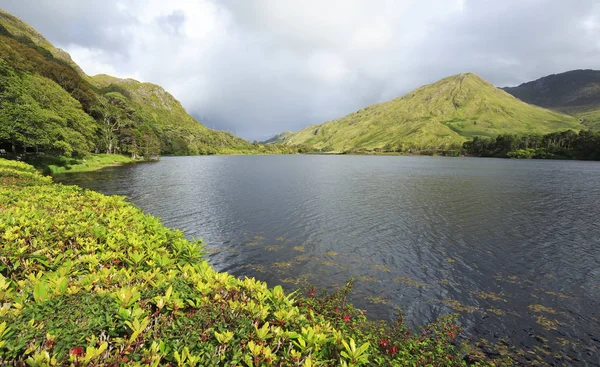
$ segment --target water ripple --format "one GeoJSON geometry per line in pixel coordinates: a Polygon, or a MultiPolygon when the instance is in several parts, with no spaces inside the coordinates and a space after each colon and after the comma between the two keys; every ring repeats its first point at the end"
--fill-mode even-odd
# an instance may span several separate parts
{"type": "Polygon", "coordinates": [[[208,258],[215,268],[241,276],[252,276],[290,288],[296,282],[306,278],[321,288],[332,289],[353,275],[357,280],[353,302],[373,317],[393,320],[396,307],[400,307],[412,325],[421,325],[449,312],[460,312],[468,337],[500,344],[508,343],[512,352],[550,348],[554,353],[538,356],[549,364],[598,365],[600,341],[600,163],[589,162],[527,161],[415,157],[281,156],[199,157],[164,158],[157,163],[111,168],[99,172],[67,176],[61,180],[110,194],[123,195],[149,213],[159,216],[166,225],[183,230],[190,237],[203,237],[207,244],[208,258]]]}

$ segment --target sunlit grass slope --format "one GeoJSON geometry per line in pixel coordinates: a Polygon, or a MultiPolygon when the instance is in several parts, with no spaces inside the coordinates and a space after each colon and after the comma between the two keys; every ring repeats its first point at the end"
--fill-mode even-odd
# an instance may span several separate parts
{"type": "MultiPolygon", "coordinates": [[[[164,227],[157,218],[147,215],[118,196],[107,196],[73,186],[57,185],[24,163],[0,159],[0,365],[54,366],[59,365],[90,366],[111,366],[122,365],[145,366],[387,366],[414,365],[465,366],[461,351],[452,341],[460,332],[451,318],[443,318],[420,331],[409,330],[403,323],[380,323],[368,321],[361,312],[346,302],[347,289],[331,295],[319,294],[312,290],[287,295],[280,287],[269,288],[265,283],[251,279],[240,279],[214,271],[202,257],[202,242],[187,241],[182,233],[164,227]]],[[[477,365],[492,365],[481,359],[477,365]]]]}
{"type": "Polygon", "coordinates": [[[573,111],[568,111],[566,110],[563,112],[571,114],[575,117],[581,121],[581,123],[591,130],[596,131],[600,131],[600,100],[598,106],[589,107],[585,109],[581,109],[573,111]]]}
{"type": "Polygon", "coordinates": [[[370,106],[337,120],[327,122],[323,124],[311,126],[284,138],[287,144],[307,143],[325,151],[340,152],[356,150],[373,150],[377,148],[397,151],[442,150],[457,148],[465,141],[475,136],[485,136],[494,137],[500,134],[510,133],[521,134],[545,133],[570,129],[579,130],[582,126],[575,118],[524,103],[472,73],[467,73],[449,77],[432,84],[424,86],[399,98],[383,103],[370,106]]]}

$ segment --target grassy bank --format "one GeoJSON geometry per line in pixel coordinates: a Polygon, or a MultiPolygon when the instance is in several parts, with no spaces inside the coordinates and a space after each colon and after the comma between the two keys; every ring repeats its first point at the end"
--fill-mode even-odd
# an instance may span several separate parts
{"type": "Polygon", "coordinates": [[[92,154],[82,158],[72,158],[60,156],[34,156],[26,157],[26,162],[45,174],[52,175],[75,172],[86,172],[98,170],[108,166],[132,163],[136,161],[129,156],[117,154],[92,154]]]}
{"type": "MultiPolygon", "coordinates": [[[[279,287],[269,288],[265,283],[251,279],[240,279],[214,271],[202,257],[202,242],[186,240],[182,233],[164,227],[157,218],[147,215],[120,197],[104,195],[76,187],[55,184],[24,163],[0,159],[0,297],[0,364],[40,366],[69,365],[274,366],[463,366],[467,364],[460,347],[453,341],[460,332],[452,317],[443,318],[419,331],[408,329],[401,320],[391,324],[368,321],[362,312],[345,302],[352,283],[335,294],[320,294],[311,287],[288,295],[279,287]]],[[[493,365],[481,359],[475,365],[493,365]]]]}

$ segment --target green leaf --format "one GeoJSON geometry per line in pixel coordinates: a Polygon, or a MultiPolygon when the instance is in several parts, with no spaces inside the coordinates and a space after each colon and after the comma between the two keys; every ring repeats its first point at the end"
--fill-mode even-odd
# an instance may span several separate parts
{"type": "Polygon", "coordinates": [[[41,302],[46,301],[49,297],[47,288],[44,282],[42,281],[38,281],[34,288],[34,293],[33,291],[34,298],[37,302],[41,302]]]}

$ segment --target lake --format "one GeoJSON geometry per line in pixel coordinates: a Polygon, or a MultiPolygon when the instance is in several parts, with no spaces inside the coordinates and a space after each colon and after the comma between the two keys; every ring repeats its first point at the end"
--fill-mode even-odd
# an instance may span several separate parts
{"type": "Polygon", "coordinates": [[[543,360],[551,364],[600,365],[600,162],[516,160],[432,157],[291,155],[287,156],[242,156],[164,157],[158,162],[107,168],[101,171],[60,176],[56,180],[111,194],[123,195],[145,211],[161,218],[165,225],[183,230],[189,238],[204,238],[208,259],[214,268],[238,276],[251,276],[292,290],[304,280],[329,291],[352,277],[356,279],[352,302],[373,318],[394,320],[396,307],[400,307],[408,324],[417,327],[446,314],[459,311],[465,337],[479,343],[486,353],[524,353],[523,360],[543,360]]]}

